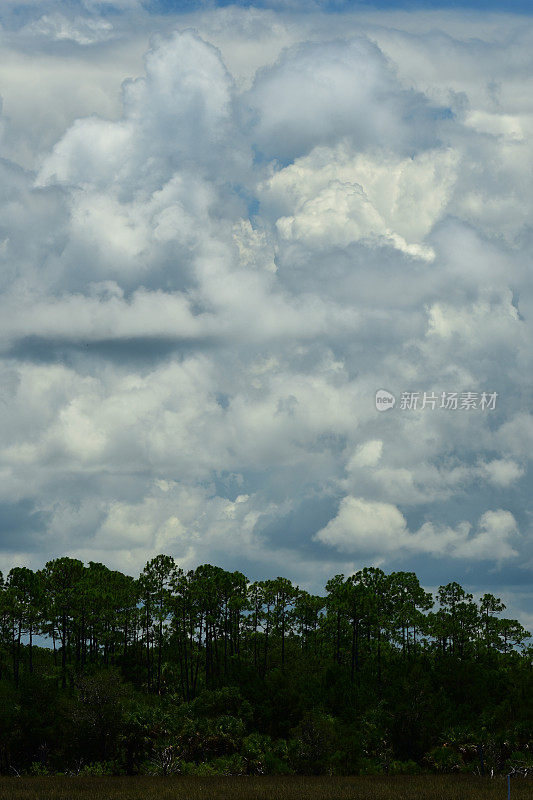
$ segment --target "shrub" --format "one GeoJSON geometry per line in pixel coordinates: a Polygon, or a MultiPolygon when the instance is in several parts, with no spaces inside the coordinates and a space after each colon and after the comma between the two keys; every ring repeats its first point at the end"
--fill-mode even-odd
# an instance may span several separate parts
{"type": "Polygon", "coordinates": [[[82,767],[78,773],[79,776],[106,776],[113,775],[115,771],[112,762],[93,762],[95,763],[88,764],[82,767]]]}
{"type": "Polygon", "coordinates": [[[338,734],[336,721],[333,717],[321,712],[313,711],[306,713],[298,726],[292,730],[294,738],[289,745],[290,760],[297,772],[308,774],[325,774],[331,771],[331,759],[337,747],[338,734]]]}
{"type": "Polygon", "coordinates": [[[28,774],[34,776],[45,776],[50,774],[48,769],[44,763],[40,762],[33,762],[29,768],[28,774]]]}
{"type": "Polygon", "coordinates": [[[403,774],[408,775],[420,774],[421,770],[420,766],[413,760],[407,760],[405,761],[392,761],[389,768],[389,773],[395,775],[403,774]]]}
{"type": "Polygon", "coordinates": [[[428,753],[424,759],[431,768],[437,772],[461,772],[464,768],[464,763],[462,758],[453,748],[443,746],[434,748],[428,753]]]}

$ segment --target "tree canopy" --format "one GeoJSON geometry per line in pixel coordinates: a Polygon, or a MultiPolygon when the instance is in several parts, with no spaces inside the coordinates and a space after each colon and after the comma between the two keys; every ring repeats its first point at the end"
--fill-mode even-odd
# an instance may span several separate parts
{"type": "Polygon", "coordinates": [[[51,560],[39,571],[14,566],[0,584],[0,771],[69,771],[238,773],[292,772],[348,774],[373,771],[476,770],[502,769],[512,761],[527,764],[532,760],[533,679],[530,635],[517,620],[502,617],[506,605],[489,593],[476,599],[455,581],[440,587],[435,598],[424,590],[414,572],[386,572],[370,566],[347,576],[340,574],[328,579],[323,596],[311,594],[284,577],[250,582],[243,573],[207,564],[185,571],[168,555],[157,555],[136,579],[100,564],[64,557],[51,560]]]}

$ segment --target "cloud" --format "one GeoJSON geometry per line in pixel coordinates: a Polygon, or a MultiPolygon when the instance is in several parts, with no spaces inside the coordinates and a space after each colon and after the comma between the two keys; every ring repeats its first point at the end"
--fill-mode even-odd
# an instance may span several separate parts
{"type": "Polygon", "coordinates": [[[360,240],[371,246],[381,245],[395,248],[407,255],[427,261],[435,260],[435,252],[422,242],[444,211],[455,179],[457,157],[452,151],[428,151],[413,158],[401,159],[386,153],[362,154],[345,142],[333,148],[320,147],[274,174],[262,188],[261,197],[265,213],[277,216],[276,225],[283,239],[300,241],[312,249],[345,247],[360,240]]]}
{"type": "Polygon", "coordinates": [[[482,472],[485,473],[490,483],[497,487],[507,487],[522,477],[525,471],[521,466],[512,460],[500,459],[496,459],[481,466],[482,472]]]}
{"type": "Polygon", "coordinates": [[[108,20],[86,17],[78,17],[72,20],[59,13],[45,14],[37,20],[33,20],[25,26],[24,31],[27,35],[42,37],[48,40],[57,41],[72,41],[82,45],[90,45],[109,39],[113,34],[113,26],[108,20]]]}
{"type": "Polygon", "coordinates": [[[461,522],[454,528],[425,523],[415,532],[409,531],[405,518],[396,506],[386,503],[371,501],[351,496],[342,499],[337,515],[322,529],[316,534],[315,538],[344,552],[365,556],[385,557],[392,552],[396,554],[403,551],[462,559],[502,561],[519,555],[511,540],[517,535],[517,524],[512,514],[507,510],[486,511],[479,520],[477,529],[471,536],[471,525],[467,522],[461,522]]]}
{"type": "Polygon", "coordinates": [[[347,465],[347,471],[350,472],[357,468],[362,468],[375,467],[381,458],[383,450],[383,442],[380,440],[370,440],[358,446],[354,454],[347,465]]]}
{"type": "Polygon", "coordinates": [[[304,155],[318,144],[330,145],[347,136],[358,151],[378,147],[391,148],[401,152],[416,140],[405,118],[414,116],[419,126],[416,137],[417,145],[430,143],[432,136],[431,114],[427,111],[424,96],[402,89],[398,83],[392,66],[376,45],[361,35],[347,40],[294,45],[283,53],[276,64],[258,72],[248,98],[257,146],[264,155],[285,160],[304,155]]]}
{"type": "Polygon", "coordinates": [[[169,39],[155,39],[153,48],[146,55],[146,77],[126,81],[123,86],[124,118],[116,122],[94,118],[77,120],[44,161],[38,177],[38,185],[57,182],[88,188],[121,188],[122,193],[155,188],[179,169],[193,168],[196,174],[232,174],[235,180],[247,160],[246,148],[237,146],[240,136],[232,118],[232,80],[215,48],[202,40],[194,31],[174,32],[169,39]]]}
{"type": "Polygon", "coordinates": [[[0,193],[0,525],[4,518],[2,566],[15,557],[37,566],[53,554],[68,553],[135,572],[157,550],[168,550],[187,566],[214,560],[256,576],[288,574],[318,592],[328,574],[351,571],[370,561],[416,569],[425,582],[468,581],[494,589],[525,584],[533,559],[530,519],[532,425],[529,406],[532,302],[530,217],[531,103],[527,80],[531,51],[528,24],[454,14],[306,13],[227,7],[159,17],[139,8],[109,14],[97,4],[62,7],[49,3],[3,19],[0,72],[4,100],[0,193]],[[376,411],[374,397],[380,387],[395,393],[497,391],[497,408],[487,412],[434,409],[376,411]]]}

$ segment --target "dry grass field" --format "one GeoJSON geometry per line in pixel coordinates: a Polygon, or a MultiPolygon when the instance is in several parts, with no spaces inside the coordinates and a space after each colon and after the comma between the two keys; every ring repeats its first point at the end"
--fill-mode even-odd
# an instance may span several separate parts
{"type": "MultiPolygon", "coordinates": [[[[46,777],[0,778],[0,800],[507,800],[506,779],[499,777],[492,780],[473,776],[447,776],[298,777],[214,777],[210,778],[188,777],[156,778],[144,777],[126,778],[92,777],[78,778],[46,777]]],[[[517,779],[512,781],[511,800],[533,800],[533,779],[517,779]]]]}

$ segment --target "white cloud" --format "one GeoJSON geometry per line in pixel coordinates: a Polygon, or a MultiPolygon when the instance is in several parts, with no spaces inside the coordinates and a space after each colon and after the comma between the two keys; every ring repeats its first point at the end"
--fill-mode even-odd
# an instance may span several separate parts
{"type": "Polygon", "coordinates": [[[405,518],[395,505],[348,496],[341,501],[337,515],[322,529],[316,534],[316,539],[341,551],[362,556],[374,556],[385,557],[391,553],[399,554],[403,551],[462,559],[500,561],[519,555],[512,542],[517,533],[516,521],[510,512],[504,510],[486,511],[479,520],[476,531],[471,535],[471,525],[467,522],[461,522],[454,528],[425,523],[415,532],[409,531],[405,518]]]}
{"type": "Polygon", "coordinates": [[[490,579],[510,583],[532,560],[529,512],[532,427],[528,407],[533,301],[531,274],[531,99],[527,79],[532,49],[524,21],[432,14],[281,12],[226,7],[157,18],[141,10],[103,17],[96,4],[62,7],[50,2],[6,20],[0,43],[0,88],[5,97],[0,184],[0,518],[14,512],[32,547],[14,542],[12,528],[3,534],[3,549],[32,562],[64,551],[136,571],[157,550],[168,550],[189,566],[206,559],[261,574],[292,574],[316,591],[323,577],[377,559],[386,565],[414,559],[446,580],[493,562],[501,567],[490,579]],[[393,391],[497,391],[495,412],[402,411],[376,412],[373,396],[379,387],[393,391]]]}
{"type": "Polygon", "coordinates": [[[521,466],[512,460],[502,459],[496,459],[492,461],[481,465],[481,470],[487,477],[490,483],[497,487],[506,487],[515,482],[523,476],[525,471],[521,466]]]}
{"type": "Polygon", "coordinates": [[[428,336],[434,336],[448,341],[453,337],[466,341],[469,348],[476,345],[486,347],[491,338],[498,340],[502,338],[511,340],[516,336],[521,338],[522,333],[518,311],[512,303],[512,294],[508,289],[503,295],[489,300],[481,299],[477,302],[461,308],[450,306],[437,302],[428,309],[428,336]]]}
{"type": "Polygon", "coordinates": [[[282,238],[300,240],[311,248],[344,247],[360,240],[373,245],[380,244],[392,247],[416,258],[432,261],[435,255],[431,247],[423,244],[423,240],[443,213],[455,179],[458,158],[452,151],[435,151],[425,152],[413,158],[402,159],[387,153],[362,154],[345,142],[334,148],[320,147],[274,174],[262,188],[261,196],[266,212],[278,216],[276,223],[282,238]]]}
{"type": "Polygon", "coordinates": [[[316,538],[323,542],[348,552],[356,552],[361,551],[367,554],[378,554],[384,551],[388,552],[400,548],[407,532],[405,519],[399,510],[393,505],[386,503],[367,501],[361,498],[347,497],[342,500],[336,517],[327,524],[325,528],[316,534],[316,538]]]}
{"type": "Polygon", "coordinates": [[[350,472],[355,468],[360,468],[375,467],[381,459],[383,448],[383,442],[380,440],[371,440],[359,445],[347,465],[347,471],[350,472]]]}
{"type": "Polygon", "coordinates": [[[403,117],[419,107],[422,98],[403,91],[397,82],[393,68],[376,45],[361,35],[350,39],[296,45],[282,53],[277,63],[258,72],[248,99],[255,122],[254,137],[262,151],[269,156],[285,159],[303,155],[318,144],[329,144],[348,136],[358,150],[379,147],[403,149],[413,137],[403,117]]]}
{"type": "Polygon", "coordinates": [[[249,159],[245,146],[235,147],[241,137],[232,119],[232,80],[215,48],[205,42],[193,31],[176,32],[168,39],[158,38],[146,56],[146,77],[126,81],[123,86],[124,118],[115,122],[94,118],[77,120],[44,161],[37,182],[43,184],[58,181],[84,187],[104,188],[120,188],[121,193],[155,190],[178,169],[193,169],[195,173],[232,174],[235,181],[249,159]]]}
{"type": "Polygon", "coordinates": [[[23,32],[31,36],[39,36],[54,41],[72,41],[82,45],[88,45],[107,40],[113,35],[113,26],[108,20],[86,17],[78,17],[71,20],[59,13],[45,14],[37,20],[32,21],[25,26],[23,32]]]}

